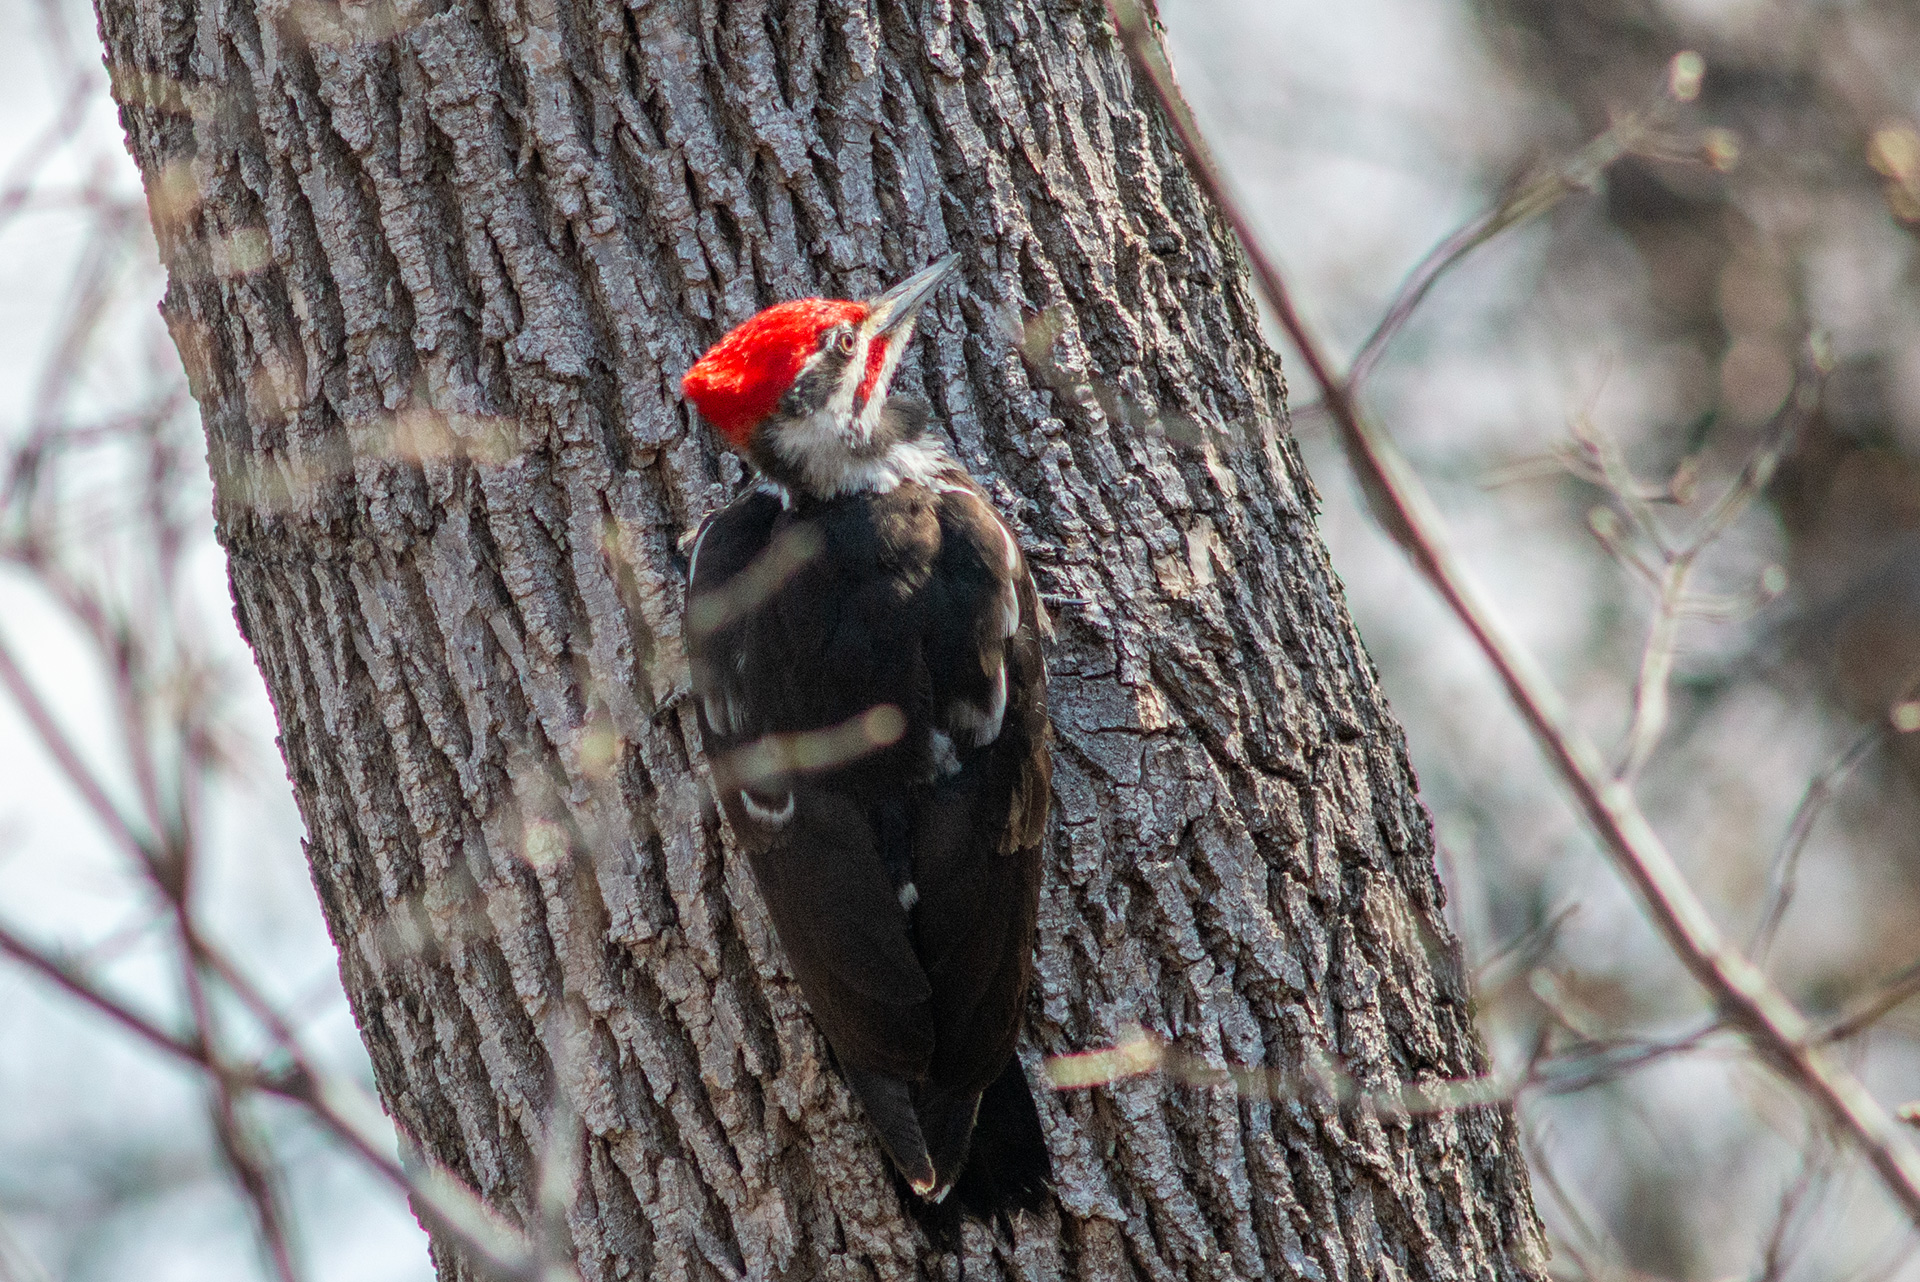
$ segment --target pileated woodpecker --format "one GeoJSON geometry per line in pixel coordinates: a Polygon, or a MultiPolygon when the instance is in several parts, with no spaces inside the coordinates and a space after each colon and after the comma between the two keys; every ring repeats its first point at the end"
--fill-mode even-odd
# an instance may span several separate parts
{"type": "Polygon", "coordinates": [[[1042,635],[1049,627],[1018,541],[979,487],[926,431],[932,410],[921,400],[888,392],[921,307],[958,261],[951,256],[869,301],[806,299],[771,306],[723,337],[683,378],[683,393],[759,474],[749,490],[701,524],[692,553],[687,634],[701,730],[720,804],[745,852],[802,992],[894,1163],[917,1195],[937,1204],[961,1181],[959,1203],[978,1213],[1035,1203],[1048,1179],[1047,1155],[1030,1093],[1014,1051],[1030,981],[1050,775],[1042,635]]]}

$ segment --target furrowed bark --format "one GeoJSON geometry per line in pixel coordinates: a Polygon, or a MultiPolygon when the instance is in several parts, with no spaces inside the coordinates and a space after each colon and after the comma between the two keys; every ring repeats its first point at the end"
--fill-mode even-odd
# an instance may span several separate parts
{"type": "MultiPolygon", "coordinates": [[[[1407,1118],[1368,1100],[1486,1071],[1406,754],[1314,531],[1314,493],[1285,434],[1285,391],[1230,239],[1139,102],[1099,6],[1052,0],[666,2],[99,0],[106,52],[171,279],[163,305],[202,408],[237,611],[273,696],[317,886],[385,1102],[410,1140],[523,1224],[539,1221],[542,1171],[556,1161],[575,1192],[560,1229],[586,1278],[910,1278],[957,1269],[904,1215],[875,1140],[829,1063],[706,793],[681,646],[683,535],[741,479],[677,397],[677,379],[711,340],[767,302],[808,293],[861,296],[956,248],[966,277],[927,311],[900,385],[932,400],[958,454],[1023,530],[1059,629],[1050,657],[1058,791],[1026,1060],[1111,1045],[1137,1025],[1211,1064],[1337,1064],[1359,1090],[1260,1099],[1147,1077],[1041,1100],[1060,1184],[1059,1210],[962,1236],[967,1278],[1539,1278],[1542,1252],[1509,1111],[1493,1106],[1407,1118]]],[[[442,1277],[470,1276],[449,1242],[435,1243],[442,1277]]]]}

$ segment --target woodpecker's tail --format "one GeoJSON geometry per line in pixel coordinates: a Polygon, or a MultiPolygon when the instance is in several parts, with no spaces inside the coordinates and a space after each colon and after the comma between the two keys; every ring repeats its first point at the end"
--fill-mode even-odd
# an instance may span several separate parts
{"type": "Polygon", "coordinates": [[[1014,1057],[986,1092],[954,1095],[883,1074],[856,1069],[844,1069],[906,1184],[936,1219],[952,1219],[964,1213],[984,1220],[1019,1209],[1037,1209],[1051,1183],[1050,1162],[1035,1106],[1020,1062],[1014,1057]]]}
{"type": "Polygon", "coordinates": [[[1016,1056],[980,1098],[970,1149],[953,1190],[952,1200],[965,1212],[985,1220],[1020,1209],[1037,1210],[1042,1205],[1052,1182],[1050,1159],[1026,1075],[1016,1056]]]}
{"type": "Polygon", "coordinates": [[[923,1198],[944,1197],[947,1186],[939,1180],[922,1131],[912,1084],[901,1078],[843,1065],[845,1076],[863,1102],[885,1149],[896,1167],[915,1193],[923,1198]]]}

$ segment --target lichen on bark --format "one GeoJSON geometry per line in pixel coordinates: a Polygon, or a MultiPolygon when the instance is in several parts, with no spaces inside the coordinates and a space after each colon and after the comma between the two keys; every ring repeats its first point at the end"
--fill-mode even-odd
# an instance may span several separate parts
{"type": "MultiPolygon", "coordinates": [[[[1050,656],[1057,792],[1026,1060],[1110,1044],[1139,1026],[1214,1064],[1337,1063],[1359,1091],[1255,1098],[1147,1077],[1041,1100],[1060,1186],[1056,1210],[962,1236],[967,1278],[1539,1278],[1541,1245],[1509,1112],[1497,1106],[1407,1118],[1368,1100],[1486,1070],[1408,761],[1314,528],[1314,494],[1286,434],[1285,389],[1231,244],[1135,92],[1098,6],[1058,0],[452,0],[99,0],[100,30],[170,278],[163,306],[202,409],[237,611],[273,697],[315,879],[384,1100],[409,1140],[515,1218],[533,1219],[543,1161],[571,1161],[570,1245],[586,1278],[938,1277],[961,1267],[905,1218],[876,1142],[829,1062],[706,794],[680,642],[684,533],[742,479],[677,396],[677,378],[725,328],[780,297],[869,292],[953,249],[965,280],[926,314],[900,383],[932,401],[950,445],[1021,529],[1059,628],[1050,656]]],[[[435,1243],[443,1277],[467,1275],[456,1249],[435,1243]]]]}

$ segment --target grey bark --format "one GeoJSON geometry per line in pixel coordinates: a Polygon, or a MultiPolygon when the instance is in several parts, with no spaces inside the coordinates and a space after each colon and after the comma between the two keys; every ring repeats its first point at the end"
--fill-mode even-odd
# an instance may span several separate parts
{"type": "MultiPolygon", "coordinates": [[[[1021,526],[1059,625],[1051,660],[1058,791],[1026,1059],[1110,1045],[1136,1024],[1207,1060],[1289,1069],[1327,1058],[1372,1093],[1485,1070],[1407,758],[1314,531],[1314,495],[1285,432],[1284,387],[1229,241],[1134,94],[1099,7],[1060,0],[637,0],[629,7],[544,0],[100,0],[100,23],[131,147],[145,174],[170,283],[163,305],[202,409],[237,611],[274,699],[314,876],[385,1103],[410,1140],[521,1222],[535,1219],[542,1160],[566,1160],[576,1195],[563,1230],[586,1278],[907,1278],[956,1270],[903,1215],[878,1149],[784,973],[763,909],[706,796],[680,643],[683,583],[677,540],[740,479],[676,395],[677,379],[709,341],[765,303],[810,292],[859,295],[958,247],[966,280],[928,313],[901,385],[933,400],[958,454],[1021,526]]],[[[963,1236],[967,1278],[1537,1278],[1542,1253],[1510,1114],[1500,1107],[1410,1118],[1317,1088],[1261,1099],[1149,1077],[1041,1101],[1060,1182],[1059,1210],[963,1236]]],[[[470,1273],[442,1240],[442,1277],[470,1273]]]]}

